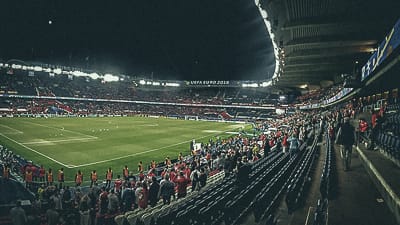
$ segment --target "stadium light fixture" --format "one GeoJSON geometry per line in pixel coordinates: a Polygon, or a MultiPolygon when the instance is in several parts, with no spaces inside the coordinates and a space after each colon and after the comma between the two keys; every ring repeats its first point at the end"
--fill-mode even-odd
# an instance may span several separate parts
{"type": "Polygon", "coordinates": [[[309,86],[306,84],[302,84],[304,85],[300,85],[300,88],[305,89],[309,86]]]}
{"type": "Polygon", "coordinates": [[[244,88],[249,87],[254,88],[259,86],[258,83],[244,83],[243,82],[242,87],[246,87],[244,88]]]}
{"type": "Polygon", "coordinates": [[[178,83],[167,83],[169,82],[165,83],[165,86],[174,87],[178,87],[181,85],[178,83]]]}
{"type": "Polygon", "coordinates": [[[118,81],[119,79],[119,77],[117,76],[115,76],[111,74],[106,74],[103,76],[103,80],[107,82],[109,82],[118,81]]]}
{"type": "Polygon", "coordinates": [[[16,69],[17,64],[16,66],[16,64],[12,64],[11,67],[11,68],[16,69]]]}
{"type": "Polygon", "coordinates": [[[272,80],[269,81],[263,82],[262,82],[260,86],[263,87],[267,87],[272,85],[272,80]]]}
{"type": "Polygon", "coordinates": [[[34,65],[33,70],[37,72],[40,72],[44,69],[40,66],[35,66],[34,65]]]}
{"type": "Polygon", "coordinates": [[[78,77],[83,76],[84,76],[83,72],[79,71],[72,71],[71,74],[78,77]]]}
{"type": "Polygon", "coordinates": [[[55,74],[60,75],[62,72],[63,71],[59,68],[54,69],[53,71],[55,74]]]}
{"type": "Polygon", "coordinates": [[[160,82],[152,82],[152,85],[155,86],[160,86],[160,82]]]}
{"type": "Polygon", "coordinates": [[[145,80],[141,80],[140,79],[139,84],[144,85],[146,84],[146,81],[145,80]]]}
{"type": "Polygon", "coordinates": [[[99,74],[95,73],[91,73],[87,75],[92,79],[98,79],[100,77],[99,74]]]}
{"type": "Polygon", "coordinates": [[[263,19],[266,19],[267,18],[267,14],[265,10],[261,10],[261,15],[263,19]]]}

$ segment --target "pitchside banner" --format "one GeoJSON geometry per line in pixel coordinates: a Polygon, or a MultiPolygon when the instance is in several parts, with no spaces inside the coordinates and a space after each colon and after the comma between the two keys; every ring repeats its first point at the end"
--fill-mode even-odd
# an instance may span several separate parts
{"type": "Polygon", "coordinates": [[[400,18],[379,46],[377,50],[373,54],[367,62],[362,68],[362,74],[361,81],[365,80],[368,76],[370,76],[381,63],[400,45],[400,18]]]}

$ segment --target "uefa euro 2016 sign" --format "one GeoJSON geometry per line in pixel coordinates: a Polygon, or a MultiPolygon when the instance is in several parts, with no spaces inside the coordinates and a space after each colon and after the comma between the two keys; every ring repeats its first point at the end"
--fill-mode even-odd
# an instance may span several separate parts
{"type": "Polygon", "coordinates": [[[382,42],[367,62],[362,68],[361,75],[361,81],[365,80],[368,76],[370,76],[381,63],[400,45],[400,18],[391,30],[389,33],[382,42]]]}
{"type": "Polygon", "coordinates": [[[187,81],[186,84],[189,85],[197,85],[201,86],[206,85],[229,85],[230,83],[230,81],[222,80],[193,80],[191,81],[187,81]]]}

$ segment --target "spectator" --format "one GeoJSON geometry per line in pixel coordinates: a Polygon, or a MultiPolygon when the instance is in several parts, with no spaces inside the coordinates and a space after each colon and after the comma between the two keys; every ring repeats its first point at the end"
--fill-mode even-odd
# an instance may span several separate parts
{"type": "Polygon", "coordinates": [[[26,172],[25,173],[25,178],[26,188],[29,188],[27,189],[31,188],[33,179],[33,174],[30,168],[27,168],[26,172]]]}
{"type": "Polygon", "coordinates": [[[146,209],[148,204],[149,194],[148,187],[146,182],[143,182],[142,185],[142,187],[139,193],[139,197],[138,206],[143,209],[146,209]]]}
{"type": "Polygon", "coordinates": [[[3,168],[3,179],[6,183],[9,179],[10,175],[10,169],[8,165],[4,165],[3,168]]]}
{"type": "Polygon", "coordinates": [[[120,177],[120,175],[117,175],[117,179],[114,181],[114,187],[115,193],[119,194],[117,195],[120,196],[121,189],[122,187],[122,183],[123,183],[120,177]]]}
{"type": "Polygon", "coordinates": [[[51,197],[50,196],[50,200],[51,200],[49,204],[53,204],[54,208],[57,210],[62,210],[62,202],[60,194],[58,190],[55,190],[51,197]]]}
{"type": "Polygon", "coordinates": [[[108,196],[108,204],[107,209],[108,207],[108,212],[109,214],[113,214],[117,212],[118,210],[119,202],[118,198],[113,189],[112,188],[108,196]]]}
{"type": "Polygon", "coordinates": [[[79,207],[80,221],[80,225],[89,225],[90,223],[90,212],[89,203],[90,199],[89,199],[88,195],[84,195],[79,203],[79,207]]]}
{"type": "Polygon", "coordinates": [[[286,153],[288,148],[288,136],[286,132],[283,136],[282,141],[282,145],[283,153],[286,153]]]}
{"type": "Polygon", "coordinates": [[[60,216],[58,212],[54,209],[54,205],[50,204],[50,206],[48,210],[46,211],[47,225],[58,225],[60,220],[60,216]]]}
{"type": "Polygon", "coordinates": [[[249,163],[245,162],[238,164],[237,180],[239,184],[239,185],[243,186],[248,184],[249,182],[249,175],[251,171],[251,165],[249,163]]]}
{"type": "Polygon", "coordinates": [[[10,210],[10,215],[13,225],[26,225],[27,223],[27,218],[25,212],[25,211],[21,206],[21,201],[18,200],[16,203],[16,206],[14,207],[10,210]]]}
{"type": "Polygon", "coordinates": [[[99,198],[99,210],[98,212],[100,217],[105,215],[107,213],[108,209],[108,192],[104,189],[106,188],[102,188],[101,191],[99,198]]]}
{"type": "Polygon", "coordinates": [[[183,172],[181,171],[178,176],[175,180],[174,182],[177,184],[177,196],[178,200],[180,198],[186,197],[187,193],[187,186],[190,180],[185,177],[183,172]]]}
{"type": "Polygon", "coordinates": [[[44,185],[45,184],[41,184],[38,189],[37,192],[37,196],[40,201],[43,201],[43,194],[45,190],[44,185]]]}
{"type": "Polygon", "coordinates": [[[70,209],[72,206],[72,196],[71,192],[68,185],[67,187],[66,185],[66,189],[64,191],[63,196],[62,194],[63,208],[66,209],[70,209]]]}
{"type": "Polygon", "coordinates": [[[352,147],[352,146],[355,142],[355,131],[353,126],[349,123],[350,118],[345,116],[344,121],[338,132],[338,135],[336,143],[342,145],[341,150],[341,157],[343,158],[344,164],[344,169],[346,172],[349,168],[351,163],[352,147]]]}
{"type": "Polygon", "coordinates": [[[199,180],[199,190],[204,187],[206,186],[207,176],[206,172],[205,174],[205,169],[203,168],[200,169],[199,180]]]}
{"type": "Polygon", "coordinates": [[[122,198],[122,203],[123,211],[125,212],[131,210],[133,205],[135,201],[135,195],[130,183],[127,183],[127,187],[123,190],[121,200],[122,198]]]}
{"type": "Polygon", "coordinates": [[[173,184],[170,180],[169,182],[169,176],[167,173],[161,183],[159,192],[158,196],[162,197],[164,206],[166,204],[170,204],[171,196],[175,194],[174,183],[173,184]]]}
{"type": "Polygon", "coordinates": [[[160,188],[160,184],[157,181],[156,177],[151,177],[152,181],[149,190],[149,202],[151,207],[153,207],[157,204],[158,200],[158,192],[160,188]]]}
{"type": "Polygon", "coordinates": [[[200,186],[199,181],[199,173],[197,169],[192,172],[190,177],[191,177],[192,186],[191,189],[193,191],[198,191],[200,186]]]}
{"type": "Polygon", "coordinates": [[[290,157],[293,157],[298,151],[300,146],[300,142],[297,137],[296,137],[294,133],[293,133],[291,137],[288,140],[288,141],[290,144],[289,149],[290,157]]]}

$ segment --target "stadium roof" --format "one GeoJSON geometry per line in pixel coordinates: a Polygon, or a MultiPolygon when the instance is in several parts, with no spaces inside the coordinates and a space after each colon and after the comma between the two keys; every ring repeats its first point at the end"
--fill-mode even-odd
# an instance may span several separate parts
{"type": "Polygon", "coordinates": [[[1,1],[0,6],[1,34],[0,57],[3,61],[14,59],[32,62],[38,62],[131,75],[145,75],[160,79],[215,80],[267,79],[272,76],[275,66],[272,44],[262,18],[253,1],[241,0],[230,1],[226,0],[184,1],[160,1],[156,0],[136,1],[128,1],[116,4],[112,1],[74,1],[31,0],[27,1],[1,1]]]}
{"type": "MultiPolygon", "coordinates": [[[[130,1],[123,4],[115,4],[108,1],[84,2],[41,0],[31,1],[5,1],[0,3],[2,10],[0,17],[1,21],[7,21],[0,26],[2,35],[0,47],[0,60],[19,59],[31,62],[39,62],[128,75],[153,77],[159,79],[198,80],[265,80],[271,78],[275,69],[274,50],[261,14],[252,0],[244,0],[230,1],[226,0],[182,1],[172,3],[165,1],[130,1]]],[[[264,16],[270,23],[274,41],[278,46],[280,54],[280,62],[283,67],[281,74],[274,82],[278,87],[302,87],[313,85],[321,85],[321,81],[335,81],[342,74],[353,74],[359,70],[399,17],[400,1],[392,0],[256,0],[261,8],[267,12],[264,16]]]]}
{"type": "Polygon", "coordinates": [[[399,17],[400,1],[396,0],[384,0],[380,1],[372,0],[260,0],[260,6],[268,12],[268,16],[271,22],[276,41],[282,50],[282,57],[284,61],[283,74],[276,80],[276,85],[284,87],[297,87],[309,85],[319,85],[324,80],[333,81],[342,74],[352,74],[356,72],[362,67],[376,47],[380,43],[399,17]]]}

